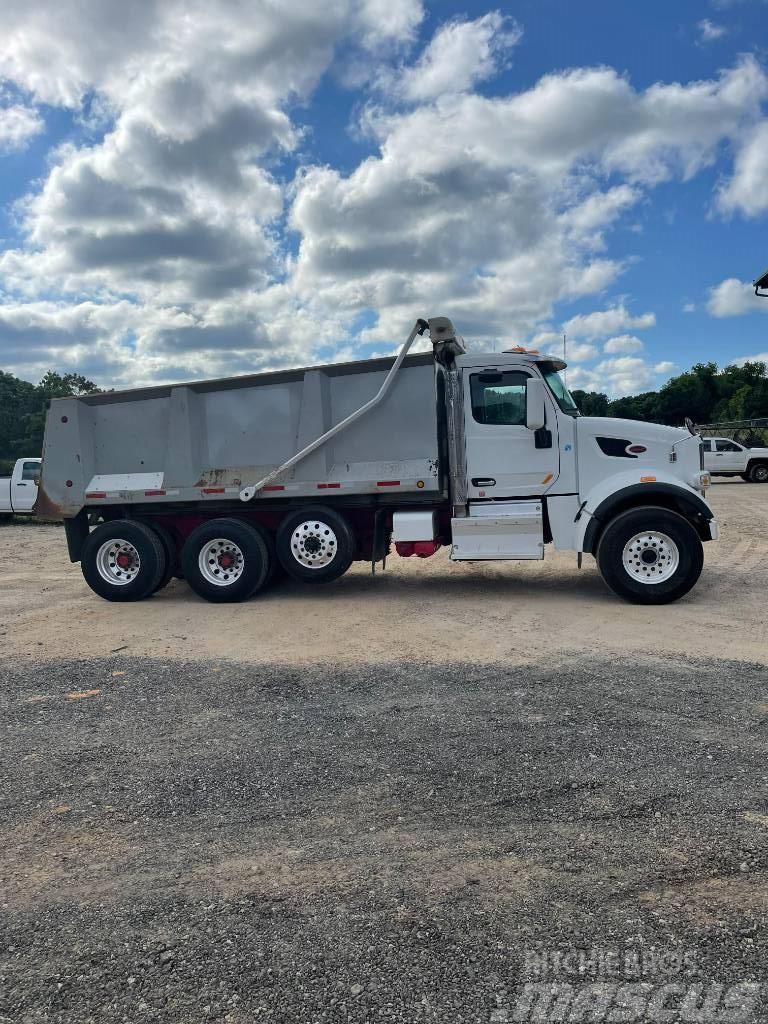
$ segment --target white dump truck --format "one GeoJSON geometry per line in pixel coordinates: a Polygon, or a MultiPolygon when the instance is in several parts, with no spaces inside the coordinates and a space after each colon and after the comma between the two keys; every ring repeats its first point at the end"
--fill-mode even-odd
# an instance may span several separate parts
{"type": "Polygon", "coordinates": [[[617,419],[581,417],[560,375],[564,362],[519,347],[496,353],[469,353],[448,319],[418,320],[397,357],[53,400],[47,417],[38,515],[64,520],[70,556],[96,594],[112,601],[134,601],[150,596],[177,574],[200,596],[212,602],[244,600],[267,587],[278,565],[293,578],[313,585],[337,580],[355,560],[384,563],[392,543],[400,556],[427,558],[446,546],[453,562],[543,558],[547,546],[594,556],[607,586],[629,601],[651,604],[670,602],[689,592],[702,572],[703,543],[717,537],[717,525],[703,493],[710,480],[703,468],[701,439],[691,430],[617,419]],[[408,355],[416,339],[429,334],[432,351],[408,355]]]}
{"type": "Polygon", "coordinates": [[[0,516],[25,515],[31,515],[34,510],[38,494],[38,483],[41,470],[41,458],[25,458],[16,460],[11,477],[0,477],[0,516]]]}

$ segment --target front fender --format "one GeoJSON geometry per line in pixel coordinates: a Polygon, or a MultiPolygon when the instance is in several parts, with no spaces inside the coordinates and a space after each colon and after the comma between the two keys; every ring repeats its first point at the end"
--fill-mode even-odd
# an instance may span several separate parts
{"type": "MultiPolygon", "coordinates": [[[[652,474],[646,470],[644,474],[655,478],[641,483],[636,472],[617,474],[598,484],[589,492],[579,514],[577,525],[576,550],[594,554],[599,535],[604,525],[618,514],[630,508],[647,505],[658,505],[678,511],[694,523],[709,523],[714,517],[712,510],[699,492],[673,475],[657,471],[652,474]]],[[[709,539],[708,531],[706,535],[703,539],[709,539]]]]}

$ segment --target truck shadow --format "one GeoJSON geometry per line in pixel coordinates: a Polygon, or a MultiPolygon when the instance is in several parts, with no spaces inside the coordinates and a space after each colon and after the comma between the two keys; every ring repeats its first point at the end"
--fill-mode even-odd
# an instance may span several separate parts
{"type": "MultiPolygon", "coordinates": [[[[559,596],[569,599],[577,598],[615,603],[618,599],[611,593],[595,570],[586,568],[571,575],[515,574],[489,574],[479,569],[454,576],[417,574],[377,571],[376,575],[351,573],[334,582],[321,585],[308,585],[284,577],[274,582],[268,589],[252,598],[252,602],[269,603],[288,599],[306,602],[334,603],[376,596],[409,601],[457,600],[462,598],[483,599],[506,598],[510,600],[550,599],[559,596]]],[[[162,600],[198,600],[184,582],[180,580],[154,598],[162,600]]]]}

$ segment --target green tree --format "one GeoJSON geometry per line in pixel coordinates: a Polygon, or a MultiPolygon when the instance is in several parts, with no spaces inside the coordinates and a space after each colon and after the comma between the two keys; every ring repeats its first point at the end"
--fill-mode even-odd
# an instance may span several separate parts
{"type": "Polygon", "coordinates": [[[659,391],[657,409],[659,421],[668,424],[681,425],[688,416],[695,422],[700,423],[709,421],[718,397],[718,367],[713,361],[705,364],[697,364],[688,371],[670,379],[659,391]]]}
{"type": "Polygon", "coordinates": [[[0,471],[7,473],[16,459],[26,456],[37,456],[41,454],[46,413],[51,398],[68,397],[98,392],[98,387],[83,375],[75,373],[61,374],[52,370],[47,372],[38,385],[21,380],[9,373],[0,371],[0,471]]]}
{"type": "Polygon", "coordinates": [[[608,399],[605,394],[596,392],[588,392],[581,390],[573,390],[572,396],[583,416],[604,416],[608,415],[608,399]]]}

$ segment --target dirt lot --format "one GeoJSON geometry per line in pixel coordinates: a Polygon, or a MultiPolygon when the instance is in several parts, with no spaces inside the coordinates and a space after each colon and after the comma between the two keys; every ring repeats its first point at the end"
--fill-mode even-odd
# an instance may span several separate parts
{"type": "Polygon", "coordinates": [[[372,577],[368,566],[357,564],[337,584],[315,588],[284,582],[245,605],[212,606],[197,599],[179,580],[148,602],[114,606],[95,597],[84,584],[78,567],[68,562],[63,531],[58,527],[18,526],[0,528],[0,656],[35,659],[62,655],[105,656],[118,649],[127,654],[187,658],[225,658],[261,662],[364,661],[382,659],[448,660],[471,659],[517,661],[551,657],[559,651],[622,656],[649,653],[768,661],[766,623],[768,612],[768,487],[737,482],[717,483],[709,493],[722,530],[720,542],[705,545],[705,569],[695,590],[678,604],[655,609],[630,606],[607,591],[590,556],[579,572],[574,554],[549,551],[543,563],[451,564],[444,552],[428,560],[390,558],[386,572],[372,577]]]}
{"type": "Polygon", "coordinates": [[[139,606],[110,605],[95,598],[66,559],[63,533],[53,527],[9,526],[0,536],[0,1024],[201,1024],[323,1024],[606,1021],[764,1024],[768,1016],[768,683],[765,607],[768,576],[768,488],[737,483],[712,488],[723,539],[707,547],[703,580],[685,601],[660,609],[630,607],[608,594],[590,562],[579,573],[573,556],[555,556],[544,563],[489,567],[395,559],[375,580],[361,566],[324,591],[285,584],[244,606],[214,607],[197,600],[182,582],[139,606]]]}

